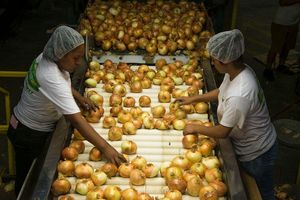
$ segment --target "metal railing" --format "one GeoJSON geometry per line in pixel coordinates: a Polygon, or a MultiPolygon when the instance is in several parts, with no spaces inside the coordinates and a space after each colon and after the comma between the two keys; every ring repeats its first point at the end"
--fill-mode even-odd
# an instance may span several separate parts
{"type": "MultiPolygon", "coordinates": [[[[11,105],[10,96],[10,92],[5,89],[1,87],[0,88],[0,94],[1,92],[4,96],[5,106],[5,119],[6,123],[4,125],[0,125],[0,134],[4,134],[6,135],[8,129],[11,113],[11,108],[10,110],[11,105]]],[[[8,139],[8,159],[9,175],[14,175],[14,154],[13,147],[10,141],[8,139]]],[[[11,78],[22,78],[26,76],[27,74],[27,72],[19,71],[0,71],[0,77],[11,78]]]]}

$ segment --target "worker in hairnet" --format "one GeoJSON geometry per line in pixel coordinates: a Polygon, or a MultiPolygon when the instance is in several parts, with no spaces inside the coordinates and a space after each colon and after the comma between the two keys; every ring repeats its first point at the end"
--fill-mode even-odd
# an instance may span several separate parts
{"type": "Polygon", "coordinates": [[[24,81],[24,87],[21,98],[16,107],[14,107],[7,135],[14,147],[16,164],[16,180],[15,191],[17,195],[21,188],[30,167],[34,159],[38,157],[45,145],[47,140],[55,128],[56,123],[62,115],[90,142],[101,151],[108,161],[118,165],[126,159],[119,153],[90,126],[82,116],[79,108],[75,101],[77,101],[88,109],[95,109],[95,105],[89,100],[79,94],[76,90],[71,87],[70,73],[74,71],[80,63],[84,55],[84,41],[82,37],[78,32],[71,28],[66,26],[60,26],[54,32],[45,46],[43,51],[33,62],[24,81]]]}
{"type": "Polygon", "coordinates": [[[221,73],[225,74],[223,81],[219,88],[198,96],[188,97],[181,97],[176,100],[182,105],[200,102],[218,101],[218,107],[217,112],[219,124],[212,127],[207,127],[194,124],[186,126],[183,132],[184,135],[191,134],[201,134],[215,138],[223,138],[230,137],[237,157],[244,170],[255,179],[263,199],[268,200],[275,199],[273,189],[273,174],[274,164],[277,153],[277,146],[275,129],[271,122],[263,91],[253,70],[248,65],[243,62],[244,44],[244,38],[240,31],[235,29],[230,31],[222,32],[211,37],[207,44],[207,48],[211,56],[212,62],[216,69],[221,73]]]}

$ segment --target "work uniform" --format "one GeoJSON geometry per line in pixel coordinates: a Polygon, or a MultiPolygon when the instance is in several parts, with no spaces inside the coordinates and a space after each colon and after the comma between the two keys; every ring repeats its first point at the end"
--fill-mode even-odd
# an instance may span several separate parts
{"type": "Polygon", "coordinates": [[[270,119],[263,92],[253,71],[248,65],[243,71],[242,71],[232,80],[230,80],[229,74],[225,74],[224,79],[219,88],[218,102],[219,102],[217,111],[219,123],[224,126],[233,128],[229,136],[230,136],[236,155],[242,166],[250,175],[254,177],[261,191],[263,198],[269,200],[274,199],[273,188],[267,188],[272,185],[273,168],[275,163],[276,153],[276,131],[270,119]]]}
{"type": "Polygon", "coordinates": [[[74,114],[80,112],[80,110],[76,103],[72,94],[70,74],[66,71],[62,71],[58,68],[57,64],[44,58],[42,53],[33,62],[24,81],[24,86],[21,99],[13,111],[7,135],[13,145],[15,150],[16,170],[16,192],[17,194],[20,190],[27,174],[33,161],[42,151],[49,137],[54,130],[56,123],[62,115],[74,114]]]}

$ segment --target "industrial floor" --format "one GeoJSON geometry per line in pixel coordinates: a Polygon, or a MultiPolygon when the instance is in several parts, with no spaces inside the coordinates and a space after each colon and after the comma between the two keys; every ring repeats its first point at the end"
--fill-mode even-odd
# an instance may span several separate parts
{"type": "MultiPolygon", "coordinates": [[[[263,78],[262,73],[264,69],[264,65],[260,62],[258,62],[256,58],[267,53],[270,46],[271,39],[270,28],[272,19],[276,11],[277,1],[269,0],[254,0],[250,1],[240,1],[238,7],[237,28],[243,32],[246,45],[245,62],[254,69],[264,91],[270,114],[274,120],[283,119],[285,118],[300,121],[300,114],[299,97],[300,91],[299,74],[289,75],[276,73],[276,80],[272,82],[268,82],[263,78]],[[298,96],[296,92],[297,77],[298,79],[298,96]]],[[[50,35],[47,31],[59,24],[76,24],[76,18],[72,12],[72,4],[68,0],[60,1],[45,1],[36,9],[25,12],[22,23],[15,35],[5,38],[0,38],[0,71],[26,71],[35,57],[42,52],[44,46],[50,35]]],[[[22,88],[23,78],[0,78],[0,86],[9,91],[11,95],[12,106],[17,102],[22,88]]],[[[0,176],[2,172],[7,174],[7,171],[1,171],[1,169],[7,169],[7,145],[5,136],[0,135],[0,176]]],[[[11,194],[3,192],[0,179],[0,199],[15,199],[11,194]]],[[[295,52],[300,52],[300,39],[298,36],[298,41],[296,45],[295,52]]],[[[5,116],[0,111],[0,124],[5,123],[5,116]]],[[[4,101],[1,94],[0,103],[0,110],[4,110],[4,101]]]]}

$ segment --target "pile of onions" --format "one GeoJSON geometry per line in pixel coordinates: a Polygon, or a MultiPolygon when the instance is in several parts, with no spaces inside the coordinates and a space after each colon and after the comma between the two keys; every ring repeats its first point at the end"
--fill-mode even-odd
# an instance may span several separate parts
{"type": "MultiPolygon", "coordinates": [[[[83,18],[80,22],[79,28],[82,35],[94,35],[96,45],[101,46],[102,50],[135,51],[139,48],[147,51],[151,55],[158,53],[162,55],[173,54],[178,50],[193,50],[197,48],[200,38],[210,38],[211,32],[204,30],[206,23],[206,15],[204,9],[198,6],[193,2],[184,1],[179,3],[172,1],[149,1],[145,4],[144,2],[118,1],[96,1],[86,8],[86,18],[83,18]],[[140,13],[138,19],[135,13],[140,13]]],[[[98,69],[97,65],[93,63],[90,67],[92,69],[98,69]]]]}

